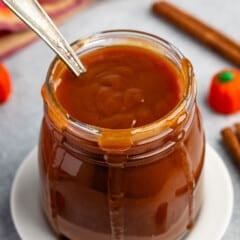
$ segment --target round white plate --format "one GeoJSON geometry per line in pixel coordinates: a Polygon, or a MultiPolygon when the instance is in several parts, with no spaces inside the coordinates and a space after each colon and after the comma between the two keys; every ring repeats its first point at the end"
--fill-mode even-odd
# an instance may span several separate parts
{"type": "MultiPolygon", "coordinates": [[[[202,210],[195,227],[187,237],[186,240],[220,240],[226,230],[227,227],[231,218],[233,206],[233,190],[231,180],[227,170],[222,160],[216,152],[207,144],[206,151],[206,159],[204,173],[204,202],[202,210]]],[[[14,224],[20,236],[24,240],[57,240],[49,228],[42,213],[40,204],[37,156],[37,148],[35,148],[25,159],[18,170],[13,183],[11,194],[11,211],[14,224]]]]}

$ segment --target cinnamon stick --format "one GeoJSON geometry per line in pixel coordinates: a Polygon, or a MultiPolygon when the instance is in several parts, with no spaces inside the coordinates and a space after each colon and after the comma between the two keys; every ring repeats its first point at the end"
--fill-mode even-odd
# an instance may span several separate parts
{"type": "Polygon", "coordinates": [[[236,65],[240,66],[240,45],[229,37],[225,35],[217,30],[189,14],[169,3],[164,1],[158,1],[153,4],[152,9],[154,13],[171,23],[202,43],[227,59],[236,65]]]}
{"type": "Polygon", "coordinates": [[[233,157],[236,162],[240,165],[240,144],[236,135],[231,127],[225,127],[221,132],[221,134],[223,138],[225,144],[230,153],[233,157]]]}
{"type": "Polygon", "coordinates": [[[239,123],[235,123],[236,132],[239,142],[240,140],[240,123],[238,122],[239,123]]]}

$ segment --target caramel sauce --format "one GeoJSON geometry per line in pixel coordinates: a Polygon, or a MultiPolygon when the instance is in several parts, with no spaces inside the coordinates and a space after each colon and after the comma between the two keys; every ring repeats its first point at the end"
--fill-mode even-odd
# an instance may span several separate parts
{"type": "MultiPolygon", "coordinates": [[[[204,135],[198,110],[195,104],[190,113],[184,112],[184,122],[172,126],[172,133],[164,138],[157,139],[153,142],[147,142],[140,147],[131,142],[131,135],[126,133],[116,141],[117,135],[105,134],[96,145],[76,139],[68,133],[67,129],[57,129],[45,110],[40,141],[39,155],[43,202],[45,213],[52,227],[57,234],[72,240],[84,239],[113,240],[174,240],[179,238],[191,228],[199,212],[202,201],[202,187],[201,174],[204,158],[204,135]],[[146,154],[142,163],[134,162],[134,158],[142,154],[146,154]],[[159,149],[168,144],[174,145],[168,150],[162,153],[159,149]]],[[[175,108],[183,96],[184,85],[179,72],[171,62],[158,54],[144,48],[129,46],[115,46],[95,50],[82,56],[82,60],[88,71],[77,79],[69,70],[65,69],[57,81],[56,97],[67,113],[82,123],[109,129],[124,129],[140,127],[158,120],[175,108]]]]}
{"type": "Polygon", "coordinates": [[[179,73],[170,61],[149,50],[143,48],[130,46],[115,46],[96,50],[86,54],[81,59],[88,71],[79,77],[74,76],[69,70],[64,71],[61,77],[56,91],[57,99],[70,115],[81,122],[100,127],[112,129],[124,129],[138,127],[152,122],[159,119],[165,115],[176,106],[182,96],[182,82],[181,84],[179,73]]]}

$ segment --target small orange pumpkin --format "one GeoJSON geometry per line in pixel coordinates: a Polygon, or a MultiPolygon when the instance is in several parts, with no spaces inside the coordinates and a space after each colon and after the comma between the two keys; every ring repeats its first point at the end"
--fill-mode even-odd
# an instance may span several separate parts
{"type": "Polygon", "coordinates": [[[6,67],[2,64],[0,64],[0,104],[1,104],[8,100],[9,97],[11,93],[12,89],[12,85],[10,75],[6,67]]]}
{"type": "Polygon", "coordinates": [[[224,114],[229,114],[234,113],[240,110],[240,71],[235,69],[231,69],[229,70],[225,70],[218,73],[212,78],[212,82],[211,83],[208,97],[208,101],[211,107],[217,112],[224,114]]]}

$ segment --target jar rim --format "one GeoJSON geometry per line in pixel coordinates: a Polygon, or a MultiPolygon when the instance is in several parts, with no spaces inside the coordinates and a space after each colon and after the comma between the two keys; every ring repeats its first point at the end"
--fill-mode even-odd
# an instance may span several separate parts
{"type": "Polygon", "coordinates": [[[182,119],[180,116],[184,108],[187,112],[192,104],[196,94],[196,89],[194,78],[192,65],[174,45],[160,37],[152,34],[140,31],[120,29],[118,30],[109,30],[96,33],[86,38],[77,40],[71,44],[72,48],[76,51],[81,50],[83,55],[87,51],[84,47],[93,45],[97,43],[99,44],[98,48],[103,46],[112,46],[111,44],[114,39],[128,37],[128,41],[131,36],[136,40],[141,40],[153,44],[155,47],[160,46],[171,52],[171,53],[178,62],[180,71],[183,77],[186,82],[182,98],[174,108],[165,115],[157,120],[151,123],[137,127],[124,129],[112,129],[104,128],[87,124],[80,121],[71,116],[60,104],[55,95],[55,89],[52,84],[54,77],[54,73],[57,67],[61,64],[64,66],[60,59],[56,56],[49,67],[45,83],[42,90],[44,100],[49,108],[53,109],[54,115],[61,124],[60,128],[66,128],[75,135],[82,136],[82,134],[77,134],[85,132],[84,136],[89,140],[94,140],[99,139],[100,136],[111,136],[111,139],[127,136],[131,138],[131,142],[146,140],[146,138],[150,138],[155,137],[157,131],[161,135],[167,133],[174,119],[177,120],[179,125],[184,120],[184,116],[182,119]],[[134,135],[135,139],[132,139],[134,135]],[[109,40],[109,42],[105,42],[109,40]]]}

